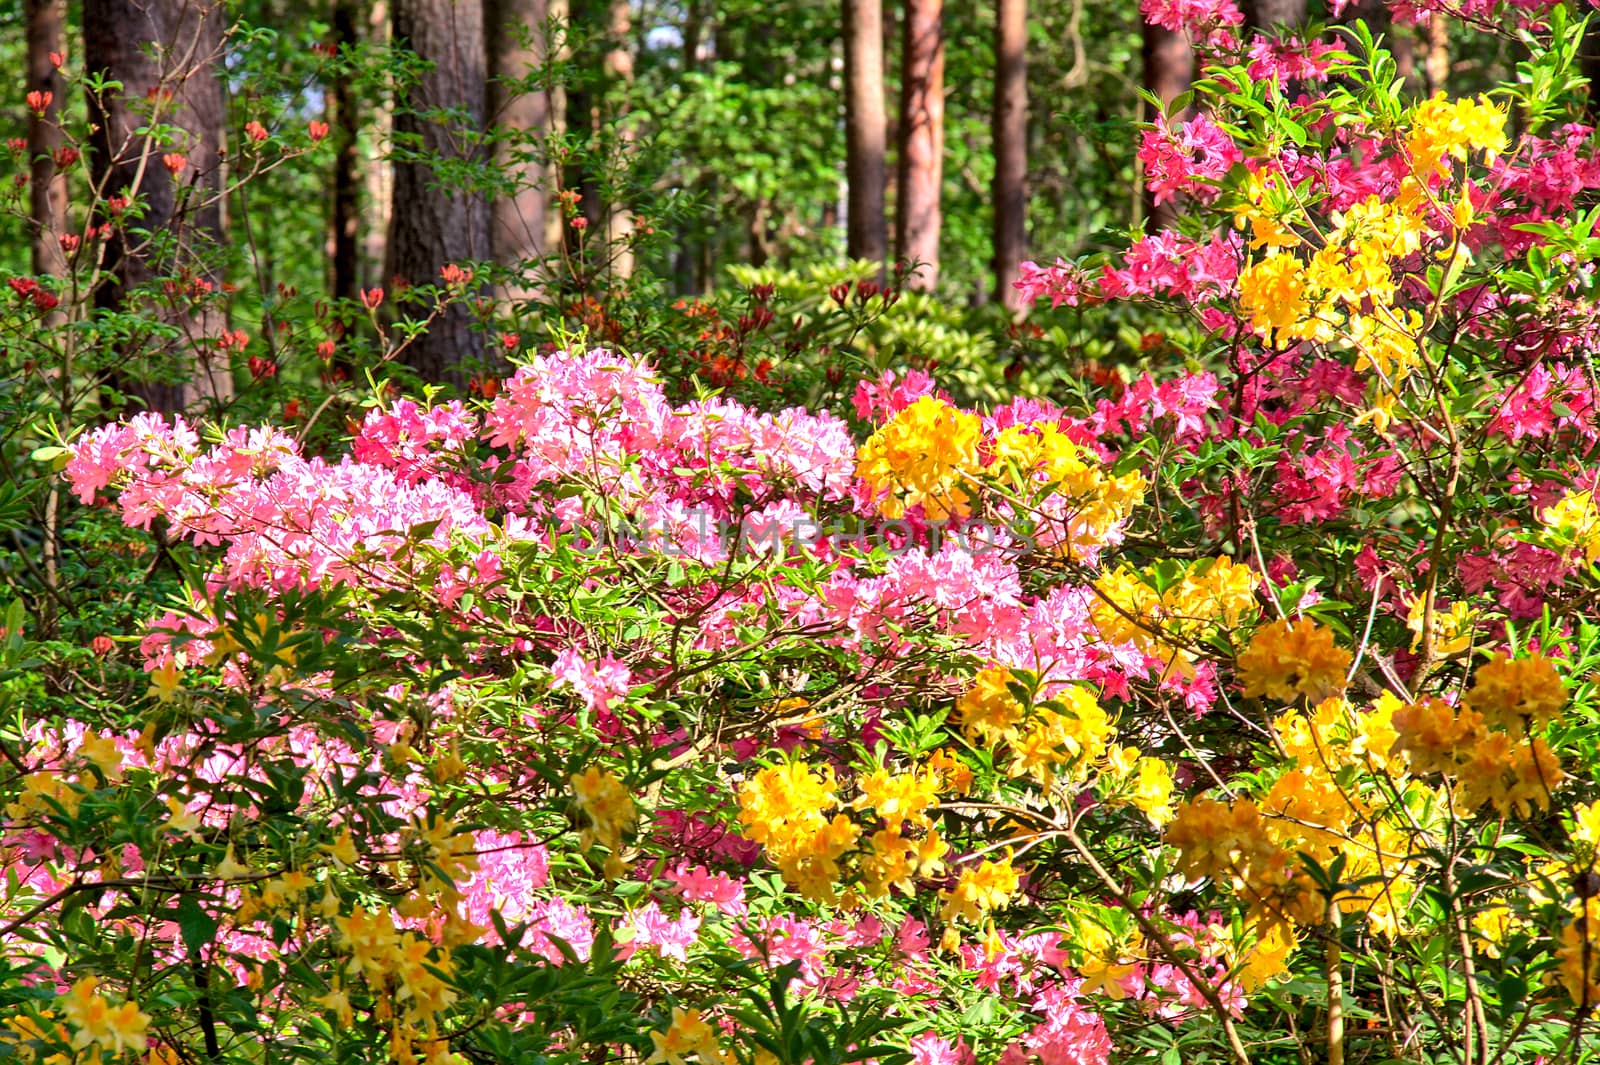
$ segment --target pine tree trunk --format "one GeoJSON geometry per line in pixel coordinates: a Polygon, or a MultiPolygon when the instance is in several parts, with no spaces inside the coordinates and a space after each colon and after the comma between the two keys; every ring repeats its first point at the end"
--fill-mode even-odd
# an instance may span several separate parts
{"type": "MultiPolygon", "coordinates": [[[[360,205],[361,189],[359,143],[361,116],[350,77],[341,76],[332,84],[330,96],[331,125],[334,131],[335,150],[330,217],[331,257],[330,293],[335,299],[350,300],[357,298],[360,285],[360,205]]],[[[332,23],[335,41],[342,51],[356,47],[359,41],[355,0],[335,0],[332,23]]]]}
{"type": "Polygon", "coordinates": [[[1298,28],[1306,22],[1306,0],[1246,0],[1242,7],[1248,26],[1259,31],[1272,31],[1298,28]]]}
{"type": "Polygon", "coordinates": [[[898,165],[897,224],[896,241],[898,258],[921,266],[909,281],[910,288],[933,292],[938,282],[944,128],[942,0],[909,0],[902,24],[903,33],[898,165]]]}
{"type": "Polygon", "coordinates": [[[886,115],[883,79],[883,28],[881,0],[843,0],[845,111],[848,195],[847,226],[847,254],[852,258],[882,263],[888,258],[885,207],[886,161],[886,115]]]}
{"type": "MultiPolygon", "coordinates": [[[[631,17],[630,0],[610,0],[608,35],[610,44],[604,60],[604,68],[610,90],[618,103],[614,113],[619,120],[626,116],[626,93],[634,75],[634,58],[630,47],[631,17]]],[[[635,226],[633,215],[628,204],[618,199],[606,205],[606,237],[612,277],[617,280],[625,280],[631,277],[635,266],[634,240],[635,226]]],[[[624,121],[619,128],[624,150],[631,148],[634,136],[633,127],[624,121]]]]}
{"type": "MultiPolygon", "coordinates": [[[[221,3],[208,0],[84,0],[83,25],[86,70],[121,83],[121,91],[90,97],[92,177],[104,196],[137,196],[144,205],[143,217],[107,242],[95,304],[103,310],[126,310],[131,290],[163,275],[194,278],[216,286],[220,281],[210,249],[222,239],[224,103],[218,74],[226,14],[221,3]],[[162,110],[161,121],[178,129],[175,140],[158,144],[136,132],[150,121],[128,103],[154,99],[162,110]],[[168,237],[176,256],[156,261],[152,242],[131,231],[136,228],[168,237]],[[174,175],[163,162],[166,155],[182,156],[182,166],[174,175]]],[[[183,366],[181,382],[144,381],[122,374],[113,383],[132,398],[158,410],[173,412],[208,401],[220,403],[232,397],[232,378],[226,355],[215,343],[225,322],[217,311],[180,314],[173,321],[183,336],[176,352],[183,366]]],[[[130,360],[147,355],[142,351],[129,351],[130,360]]]]}
{"type": "Polygon", "coordinates": [[[491,242],[495,263],[514,272],[499,294],[516,301],[539,297],[540,287],[531,277],[545,251],[550,177],[542,156],[550,130],[550,98],[541,88],[526,92],[510,84],[525,78],[548,63],[547,21],[549,17],[548,0],[487,0],[486,13],[490,71],[490,121],[501,134],[496,144],[496,168],[515,183],[512,190],[495,198],[492,208],[491,242]]]}
{"type": "Polygon", "coordinates": [[[1429,16],[1425,29],[1423,65],[1425,92],[1429,96],[1446,90],[1451,66],[1448,36],[1448,20],[1442,12],[1435,11],[1429,16]]]}
{"type": "MultiPolygon", "coordinates": [[[[363,199],[360,274],[363,288],[390,285],[391,281],[385,273],[388,267],[388,236],[393,205],[394,168],[390,160],[393,143],[393,108],[379,106],[368,126],[369,144],[362,169],[363,199]]],[[[367,37],[376,44],[389,43],[392,21],[387,0],[373,0],[368,15],[367,37]]]]}
{"type": "MultiPolygon", "coordinates": [[[[1162,102],[1162,112],[1191,87],[1194,63],[1194,56],[1187,39],[1183,34],[1147,22],[1143,27],[1142,51],[1143,61],[1143,86],[1162,102]]],[[[1144,209],[1149,233],[1171,227],[1177,219],[1177,204],[1170,200],[1157,205],[1148,190],[1144,193],[1144,209]]],[[[1160,122],[1163,116],[1147,104],[1145,108],[1145,121],[1160,122]]]]}
{"type": "Polygon", "coordinates": [[[1025,0],[998,0],[995,37],[996,75],[992,124],[995,161],[992,199],[994,203],[994,299],[1013,311],[1021,310],[1025,304],[1013,285],[1026,252],[1026,187],[1028,102],[1026,68],[1027,12],[1025,0]]]}
{"type": "Polygon", "coordinates": [[[64,94],[63,82],[52,55],[64,52],[65,0],[26,0],[27,93],[48,94],[41,107],[29,109],[27,143],[32,163],[30,177],[30,220],[32,227],[32,272],[60,276],[66,272],[66,260],[60,241],[67,228],[67,191],[65,174],[58,172],[54,156],[64,142],[58,125],[64,94]]]}
{"type": "MultiPolygon", "coordinates": [[[[433,162],[467,158],[476,150],[468,142],[469,135],[482,129],[485,106],[486,72],[482,0],[395,0],[393,30],[396,46],[408,49],[431,65],[395,113],[395,147],[421,154],[419,159],[396,162],[388,244],[389,274],[397,285],[438,285],[442,267],[490,257],[488,204],[482,192],[445,186],[433,162]],[[461,115],[461,126],[421,117],[430,110],[452,108],[461,115]]],[[[459,302],[446,310],[407,348],[402,358],[426,380],[462,385],[469,365],[483,362],[483,336],[471,327],[472,314],[459,302]]],[[[428,307],[414,302],[408,310],[425,313],[428,307]]]]}

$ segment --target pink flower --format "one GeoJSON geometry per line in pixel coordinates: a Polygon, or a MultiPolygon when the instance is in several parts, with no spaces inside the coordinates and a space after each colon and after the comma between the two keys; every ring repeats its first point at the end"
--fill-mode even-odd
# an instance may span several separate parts
{"type": "Polygon", "coordinates": [[[569,688],[579,694],[591,712],[596,714],[609,712],[614,704],[625,698],[632,685],[631,674],[625,665],[608,655],[593,663],[586,660],[574,648],[568,647],[558,653],[552,668],[556,688],[569,688]]]}

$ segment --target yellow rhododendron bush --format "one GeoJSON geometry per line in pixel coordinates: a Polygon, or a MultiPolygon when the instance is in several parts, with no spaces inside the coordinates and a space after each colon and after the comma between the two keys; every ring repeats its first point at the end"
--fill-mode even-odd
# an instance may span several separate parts
{"type": "MultiPolygon", "coordinates": [[[[1600,158],[1575,69],[1578,11],[1553,3],[1394,4],[1395,18],[1469,16],[1524,50],[1517,79],[1474,97],[1405,96],[1391,55],[1363,24],[1272,40],[1240,34],[1233,3],[1144,2],[1145,17],[1192,37],[1204,62],[1192,109],[1140,133],[1145,188],[1176,220],[1107,256],[1026,268],[1018,286],[1043,318],[1159,321],[1176,360],[1079,381],[1072,392],[979,403],[925,372],[877,363],[835,410],[822,403],[841,371],[797,356],[750,391],[698,394],[622,343],[545,349],[469,400],[379,398],[342,444],[318,450],[277,426],[200,425],[147,413],[66,434],[60,490],[159,536],[184,581],[141,632],[116,634],[145,677],[119,720],[44,712],[4,695],[0,921],[0,1055],[27,1062],[547,1062],[1096,1065],[1117,1061],[1578,1063],[1600,1047],[1600,514],[1600,383],[1594,378],[1600,158]]],[[[39,653],[20,605],[6,618],[0,660],[19,692],[39,653]]]]}

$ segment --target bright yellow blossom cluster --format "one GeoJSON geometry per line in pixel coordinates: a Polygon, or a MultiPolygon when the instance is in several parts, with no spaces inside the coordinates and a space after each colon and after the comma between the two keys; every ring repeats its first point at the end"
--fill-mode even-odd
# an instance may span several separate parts
{"type": "Polygon", "coordinates": [[[964,920],[976,923],[989,913],[1007,906],[1016,895],[1021,877],[1009,857],[999,862],[985,860],[975,867],[964,868],[955,885],[943,894],[944,904],[941,910],[941,916],[944,921],[964,920]]]}
{"type": "Polygon", "coordinates": [[[1580,550],[1586,561],[1592,564],[1600,557],[1600,508],[1589,491],[1570,491],[1553,506],[1545,509],[1541,516],[1544,524],[1543,537],[1550,545],[1565,550],[1580,550]]]}
{"type": "Polygon", "coordinates": [[[702,1063],[725,1062],[733,1060],[721,1047],[712,1026],[702,1018],[700,1011],[675,1006],[666,1032],[650,1032],[654,1048],[652,1055],[646,1059],[645,1065],[686,1065],[687,1056],[694,1053],[702,1063]]]}
{"type": "Polygon", "coordinates": [[[980,466],[981,419],[932,396],[923,396],[896,414],[859,448],[856,475],[875,492],[888,492],[879,508],[887,518],[902,518],[907,507],[920,505],[928,519],[938,521],[954,515],[965,516],[971,513],[970,481],[980,466]]]}
{"type": "Polygon", "coordinates": [[[1135,469],[1117,477],[1109,475],[1096,455],[1070,440],[1054,422],[1040,421],[1001,429],[990,446],[991,464],[983,470],[985,478],[1020,498],[1024,507],[1038,506],[1037,515],[1050,519],[1045,531],[1058,552],[1082,562],[1107,543],[1113,531],[1121,527],[1142,500],[1147,486],[1143,473],[1135,469]]]}
{"type": "Polygon", "coordinates": [[[1053,785],[1059,774],[1074,782],[1082,782],[1106,755],[1113,725],[1094,695],[1082,685],[1066,685],[1054,696],[1026,709],[1009,688],[1017,679],[1005,668],[989,668],[978,673],[973,687],[957,701],[956,709],[968,737],[992,746],[1008,745],[1011,756],[1008,772],[1014,777],[1029,776],[1046,788],[1053,785]]]}
{"type": "Polygon", "coordinates": [[[72,1032],[71,1046],[76,1050],[94,1049],[119,1055],[126,1051],[143,1052],[147,1045],[147,1031],[151,1018],[131,1002],[113,1003],[99,992],[100,982],[96,976],[85,976],[76,981],[68,992],[58,1000],[59,1007],[72,1032]]]}
{"type": "Polygon", "coordinates": [[[1055,422],[1043,421],[1003,428],[991,439],[985,439],[981,418],[935,397],[925,395],[896,414],[864,443],[857,452],[856,476],[881,499],[878,507],[885,517],[898,518],[917,505],[932,522],[972,515],[977,491],[986,486],[1002,491],[1027,513],[1048,520],[1037,536],[1070,557],[1083,561],[1105,544],[1143,498],[1147,482],[1137,469],[1118,476],[1109,475],[1096,455],[1072,441],[1055,422]]]}
{"type": "Polygon", "coordinates": [[[620,854],[622,833],[636,824],[638,815],[630,793],[613,774],[591,765],[582,773],[573,775],[570,782],[580,810],[589,824],[580,831],[580,847],[586,852],[597,842],[611,851],[606,866],[607,875],[615,877],[621,874],[623,866],[620,854]]]}
{"type": "Polygon", "coordinates": [[[1554,665],[1541,654],[1536,652],[1514,659],[1504,653],[1497,653],[1475,673],[1472,687],[1464,697],[1465,703],[1481,715],[1488,725],[1520,736],[1539,729],[1555,719],[1567,704],[1566,688],[1554,665]]]}
{"type": "MultiPolygon", "coordinates": [[[[347,916],[334,917],[337,945],[349,957],[340,970],[340,978],[363,978],[376,996],[375,1019],[391,1026],[390,1053],[399,1063],[416,1062],[419,1048],[429,1061],[443,1061],[448,1047],[439,1034],[438,1018],[459,997],[445,979],[454,969],[450,954],[416,932],[397,928],[390,911],[356,908],[347,916]]],[[[346,1026],[351,1023],[353,1015],[348,996],[337,979],[331,991],[317,1000],[346,1026]]]]}
{"type": "Polygon", "coordinates": [[[1174,656],[1177,663],[1186,664],[1193,658],[1187,646],[1203,639],[1218,627],[1231,628],[1256,608],[1257,575],[1247,566],[1235,564],[1224,555],[1188,563],[1174,579],[1158,581],[1159,564],[1137,570],[1124,563],[1103,574],[1096,582],[1097,599],[1090,614],[1099,632],[1108,642],[1129,643],[1151,654],[1174,656]]]}
{"type": "Polygon", "coordinates": [[[1506,112],[1482,96],[1473,99],[1449,100],[1442,91],[1413,108],[1406,146],[1412,160],[1412,173],[1420,177],[1435,173],[1445,166],[1445,157],[1465,161],[1471,151],[1482,151],[1490,162],[1506,149],[1508,142],[1505,130],[1506,112]]]}
{"type": "Polygon", "coordinates": [[[1338,646],[1332,632],[1306,617],[1292,622],[1286,619],[1271,622],[1255,631],[1247,648],[1237,656],[1236,667],[1246,695],[1288,703],[1302,696],[1314,703],[1343,693],[1352,660],[1349,652],[1338,646]]]}
{"type": "Polygon", "coordinates": [[[908,894],[914,890],[913,877],[938,875],[943,869],[943,858],[949,849],[933,825],[929,811],[937,802],[944,781],[939,771],[927,767],[897,774],[880,766],[859,779],[861,793],[853,805],[859,809],[872,809],[885,825],[870,837],[870,846],[861,863],[864,889],[869,897],[884,897],[892,886],[908,894]]]}
{"type": "Polygon", "coordinates": [[[820,774],[800,761],[762,769],[738,790],[739,820],[747,837],[761,844],[790,885],[812,901],[834,902],[841,873],[840,860],[854,847],[861,830],[842,812],[827,816],[840,805],[833,766],[825,766],[820,774]]]}
{"type": "Polygon", "coordinates": [[[1462,706],[1456,707],[1438,698],[1426,698],[1397,709],[1392,716],[1397,735],[1393,750],[1406,753],[1415,772],[1441,774],[1456,782],[1456,801],[1467,811],[1491,804],[1500,814],[1529,818],[1534,807],[1549,810],[1552,791],[1565,777],[1559,760],[1542,737],[1529,734],[1553,718],[1566,703],[1565,686],[1551,664],[1539,654],[1515,661],[1500,653],[1479,669],[1462,706]]]}

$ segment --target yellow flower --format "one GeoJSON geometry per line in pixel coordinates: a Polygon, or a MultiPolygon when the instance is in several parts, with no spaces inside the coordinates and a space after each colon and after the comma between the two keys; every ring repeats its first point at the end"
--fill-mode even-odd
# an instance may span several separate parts
{"type": "Polygon", "coordinates": [[[342,870],[355,865],[359,857],[349,827],[345,826],[332,844],[324,844],[318,848],[332,859],[336,868],[342,870]]]}
{"type": "Polygon", "coordinates": [[[1560,944],[1556,952],[1559,978],[1575,1005],[1592,1007],[1600,1002],[1600,896],[1592,896],[1578,904],[1572,920],[1563,927],[1560,944]]]}
{"type": "Polygon", "coordinates": [[[77,1050],[87,1049],[92,1045],[115,1055],[125,1051],[144,1052],[147,1044],[146,1032],[151,1018],[130,1001],[115,1005],[98,993],[99,979],[93,976],[86,976],[79,979],[60,1001],[60,1009],[73,1030],[72,1045],[77,1050]]]}
{"type": "Polygon", "coordinates": [[[1159,828],[1171,820],[1175,814],[1172,806],[1173,780],[1169,767],[1159,759],[1147,756],[1140,759],[1138,766],[1138,776],[1130,801],[1149,818],[1152,824],[1159,828]]]}
{"type": "Polygon", "coordinates": [[[1255,991],[1272,979],[1287,972],[1287,958],[1294,950],[1297,942],[1292,926],[1283,921],[1262,922],[1266,927],[1258,927],[1253,941],[1240,954],[1231,974],[1246,992],[1255,991]]]}
{"type": "Polygon", "coordinates": [[[1291,254],[1274,252],[1243,270],[1238,280],[1240,308],[1250,317],[1252,326],[1271,344],[1274,333],[1294,335],[1313,314],[1307,295],[1307,282],[1303,265],[1291,254]]]}
{"type": "Polygon", "coordinates": [[[1471,756],[1471,752],[1487,733],[1482,716],[1469,708],[1458,710],[1437,697],[1425,699],[1399,707],[1392,712],[1392,723],[1397,736],[1390,753],[1403,752],[1409,756],[1414,769],[1419,772],[1455,773],[1471,756]]]}
{"type": "Polygon", "coordinates": [[[579,808],[590,824],[580,832],[580,848],[587,852],[597,841],[615,853],[620,848],[622,833],[637,822],[637,813],[631,796],[624,785],[610,773],[592,765],[582,773],[573,775],[570,780],[579,808]]]}
{"type": "Polygon", "coordinates": [[[1556,505],[1543,510],[1542,517],[1545,527],[1545,539],[1553,545],[1564,549],[1575,547],[1581,549],[1587,562],[1593,563],[1600,558],[1600,511],[1589,492],[1568,492],[1556,505]]]}
{"type": "Polygon", "coordinates": [[[955,886],[943,894],[945,901],[940,917],[946,921],[964,919],[976,922],[988,913],[1005,907],[1017,893],[1020,878],[1009,857],[1001,862],[985,860],[977,867],[963,870],[955,886]]]}
{"type": "Polygon", "coordinates": [[[79,755],[94,764],[108,781],[114,782],[119,778],[123,757],[113,738],[100,736],[93,733],[87,733],[81,742],[78,751],[79,755]]]}
{"type": "Polygon", "coordinates": [[[231,843],[226,848],[225,857],[213,868],[213,875],[223,880],[230,880],[247,878],[253,876],[256,871],[250,865],[238,863],[235,856],[234,847],[231,843]]]}
{"type": "Polygon", "coordinates": [[[173,701],[181,687],[181,674],[174,662],[170,660],[150,673],[151,683],[147,693],[164,703],[173,701]]]}
{"type": "Polygon", "coordinates": [[[958,700],[956,706],[964,730],[971,736],[993,744],[1014,737],[1023,716],[1023,708],[1009,688],[1013,680],[1011,670],[1004,668],[989,668],[979,672],[975,678],[973,687],[958,700]]]}
{"type": "MultiPolygon", "coordinates": [[[[1454,603],[1447,611],[1444,604],[1436,602],[1432,619],[1434,652],[1442,657],[1464,652],[1471,646],[1475,631],[1473,626],[1477,613],[1465,602],[1454,603]]],[[[1415,596],[1408,615],[1407,624],[1413,635],[1411,649],[1414,653],[1421,648],[1425,635],[1423,628],[1426,615],[1426,596],[1415,596]]]]}
{"type": "Polygon", "coordinates": [[[896,414],[892,420],[876,431],[858,451],[856,475],[876,493],[888,493],[879,508],[886,518],[902,518],[908,506],[921,506],[928,520],[939,521],[953,515],[967,516],[971,510],[967,484],[981,469],[979,449],[983,426],[979,416],[959,410],[934,396],[923,396],[896,414]]]}
{"type": "Polygon", "coordinates": [[[1506,113],[1483,96],[1470,100],[1449,101],[1442,91],[1413,108],[1411,130],[1407,137],[1407,148],[1412,158],[1412,170],[1419,178],[1441,169],[1446,157],[1465,161],[1470,151],[1483,151],[1489,162],[1506,149],[1508,142],[1505,130],[1506,113]]]}
{"type": "Polygon", "coordinates": [[[842,813],[827,817],[838,805],[833,767],[827,765],[820,776],[802,762],[764,768],[738,789],[739,821],[745,836],[764,846],[769,858],[776,864],[787,882],[813,901],[834,902],[836,886],[842,871],[838,861],[854,846],[861,829],[842,813]]]}
{"type": "Polygon", "coordinates": [[[699,1011],[675,1007],[666,1032],[650,1032],[655,1051],[646,1061],[646,1065],[685,1065],[685,1057],[690,1054],[697,1054],[701,1062],[721,1062],[724,1057],[712,1027],[703,1020],[699,1011]]]}
{"type": "Polygon", "coordinates": [[[1479,713],[1490,726],[1503,728],[1517,735],[1539,729],[1557,717],[1566,706],[1567,696],[1565,686],[1554,665],[1541,654],[1533,652],[1517,660],[1499,652],[1476,672],[1473,686],[1464,697],[1464,702],[1479,713]]]}
{"type": "Polygon", "coordinates": [[[1572,835],[1574,839],[1600,848],[1600,799],[1585,805],[1579,806],[1573,809],[1574,825],[1572,835]]]}
{"type": "Polygon", "coordinates": [[[1300,695],[1316,703],[1344,692],[1352,656],[1336,645],[1333,632],[1303,618],[1292,623],[1286,620],[1275,621],[1257,630],[1246,650],[1238,655],[1236,665],[1246,696],[1265,696],[1281,702],[1290,702],[1300,695]]]}
{"type": "Polygon", "coordinates": [[[169,796],[164,800],[171,816],[162,824],[163,829],[168,829],[188,835],[192,839],[197,839],[201,823],[199,817],[187,808],[183,802],[174,796],[169,796]]]}
{"type": "Polygon", "coordinates": [[[863,793],[854,804],[857,809],[872,808],[892,832],[898,833],[907,821],[919,827],[927,827],[930,823],[926,810],[937,802],[939,779],[936,773],[928,771],[891,774],[885,767],[879,767],[862,777],[858,783],[863,793]]]}

